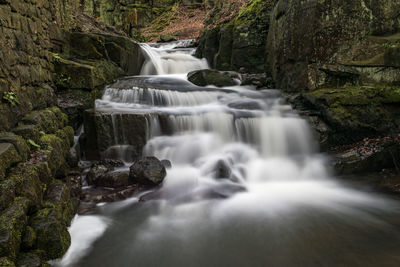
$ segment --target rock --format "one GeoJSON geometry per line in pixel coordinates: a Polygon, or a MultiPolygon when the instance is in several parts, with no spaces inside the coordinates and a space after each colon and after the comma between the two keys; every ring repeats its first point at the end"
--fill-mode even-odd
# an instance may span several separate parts
{"type": "Polygon", "coordinates": [[[39,127],[35,125],[20,125],[13,129],[12,128],[12,132],[17,135],[22,136],[25,140],[29,140],[30,139],[37,143],[39,140],[41,135],[40,132],[39,127]]]}
{"type": "Polygon", "coordinates": [[[13,202],[12,206],[8,208],[5,212],[1,214],[0,219],[0,257],[4,256],[8,256],[11,260],[15,260],[19,251],[21,243],[21,237],[24,231],[25,227],[27,223],[27,213],[29,205],[29,200],[25,198],[18,198],[13,202]]]}
{"type": "Polygon", "coordinates": [[[65,180],[67,184],[71,189],[71,195],[74,197],[79,197],[81,193],[82,185],[82,178],[80,173],[69,173],[66,178],[65,180]]]}
{"type": "Polygon", "coordinates": [[[262,102],[261,104],[260,101],[248,99],[244,99],[242,100],[235,100],[234,102],[230,102],[228,105],[228,107],[236,109],[255,110],[262,110],[263,108],[262,102]]]}
{"type": "Polygon", "coordinates": [[[162,34],[161,36],[160,34],[159,40],[156,42],[161,43],[170,42],[177,41],[177,37],[172,35],[166,34],[162,34]]]}
{"type": "Polygon", "coordinates": [[[28,226],[27,226],[24,233],[23,232],[22,241],[21,247],[25,250],[29,250],[33,249],[36,242],[36,234],[32,227],[28,226]]]}
{"type": "Polygon", "coordinates": [[[352,86],[346,86],[342,88],[331,88],[321,89],[309,92],[303,94],[303,103],[309,110],[314,111],[314,116],[318,116],[329,129],[326,142],[327,147],[337,146],[343,144],[350,144],[361,140],[366,137],[383,136],[400,133],[400,87],[394,86],[385,86],[382,85],[374,87],[352,86]]]}
{"type": "MultiPolygon", "coordinates": [[[[251,3],[248,7],[241,10],[238,15],[227,23],[217,23],[210,21],[210,29],[205,30],[200,39],[199,45],[196,56],[206,58],[212,68],[223,70],[233,70],[237,71],[241,69],[245,72],[254,73],[259,73],[264,72],[264,57],[266,50],[266,44],[271,12],[276,1],[262,1],[258,0],[251,3]],[[215,24],[219,25],[214,28],[215,24]]],[[[235,10],[229,10],[230,14],[220,14],[229,7],[234,5],[230,2],[220,1],[215,1],[215,7],[212,11],[215,18],[230,16],[234,15],[235,10]]],[[[241,7],[237,5],[236,10],[241,7]]]]}
{"type": "Polygon", "coordinates": [[[9,143],[0,143],[0,181],[4,179],[7,169],[8,169],[13,165],[21,161],[21,158],[13,145],[9,143]]]}
{"type": "Polygon", "coordinates": [[[171,161],[165,159],[160,161],[163,166],[167,169],[168,169],[172,168],[172,164],[171,161]]]}
{"type": "Polygon", "coordinates": [[[335,87],[347,84],[357,85],[358,82],[395,84],[399,80],[400,70],[395,68],[391,60],[385,60],[385,55],[393,55],[393,59],[398,57],[395,50],[388,49],[398,47],[399,36],[393,34],[400,31],[400,24],[398,20],[399,2],[379,0],[366,3],[362,1],[350,1],[341,0],[333,2],[326,0],[316,1],[312,4],[305,2],[293,0],[280,0],[276,5],[272,14],[266,49],[266,63],[267,71],[271,73],[278,87],[290,91],[312,90],[327,87],[335,87]]]}
{"type": "Polygon", "coordinates": [[[400,163],[400,143],[389,143],[384,145],[379,144],[373,148],[373,150],[366,155],[361,154],[357,150],[357,146],[348,150],[341,152],[336,152],[334,155],[334,169],[336,173],[340,175],[361,174],[366,173],[379,172],[387,168],[393,168],[400,163]]]}
{"type": "Polygon", "coordinates": [[[116,171],[110,170],[104,166],[100,165],[92,168],[88,174],[87,179],[89,184],[98,186],[116,188],[121,187],[128,186],[132,184],[131,180],[129,178],[129,172],[127,171],[116,171]]]}
{"type": "Polygon", "coordinates": [[[188,73],[188,80],[194,84],[198,86],[202,86],[213,85],[220,87],[239,85],[237,80],[240,80],[240,75],[234,72],[223,72],[215,70],[211,70],[205,69],[206,70],[201,70],[193,71],[188,73]]]}
{"type": "Polygon", "coordinates": [[[228,179],[231,177],[232,171],[229,164],[225,161],[224,160],[220,160],[216,163],[215,170],[215,178],[224,178],[228,179]]]}
{"type": "Polygon", "coordinates": [[[149,185],[158,185],[162,182],[166,175],[166,169],[158,159],[154,157],[147,157],[134,162],[130,168],[130,172],[129,174],[131,179],[136,182],[140,184],[149,185]]]}
{"type": "Polygon", "coordinates": [[[0,266],[5,267],[15,267],[15,266],[14,262],[9,259],[5,257],[0,257],[0,266]]]}
{"type": "Polygon", "coordinates": [[[21,158],[22,161],[26,161],[28,159],[29,153],[29,148],[26,143],[24,139],[20,136],[13,134],[15,133],[8,132],[4,132],[6,133],[0,133],[0,143],[9,143],[13,144],[21,158]]]}
{"type": "Polygon", "coordinates": [[[87,159],[92,160],[97,160],[101,158],[101,155],[111,147],[117,145],[115,140],[121,141],[121,143],[129,144],[135,153],[137,155],[141,155],[143,148],[147,141],[147,128],[143,126],[147,124],[147,118],[146,114],[119,114],[113,115],[110,113],[100,112],[96,112],[93,110],[87,110],[84,114],[85,137],[80,142],[81,146],[85,153],[87,159]],[[114,132],[114,127],[118,128],[114,132]],[[112,123],[114,119],[115,124],[112,123]]]}
{"type": "Polygon", "coordinates": [[[62,219],[62,212],[58,209],[54,207],[48,207],[40,210],[30,218],[30,224],[32,228],[33,228],[37,235],[37,239],[36,246],[39,250],[43,250],[45,252],[44,259],[47,260],[59,258],[63,256],[69,247],[71,242],[67,227],[62,219]]]}
{"type": "MultiPolygon", "coordinates": [[[[131,186],[115,189],[98,187],[96,188],[88,188],[83,190],[81,197],[81,201],[85,203],[93,203],[108,202],[112,202],[124,200],[131,197],[140,192],[140,188],[136,186],[131,186]]],[[[94,208],[92,204],[83,204],[80,208],[79,212],[80,214],[84,213],[91,212],[94,208]]]]}
{"type": "Polygon", "coordinates": [[[20,267],[39,267],[43,266],[40,258],[37,254],[33,253],[20,253],[17,260],[17,266],[20,267]]]}

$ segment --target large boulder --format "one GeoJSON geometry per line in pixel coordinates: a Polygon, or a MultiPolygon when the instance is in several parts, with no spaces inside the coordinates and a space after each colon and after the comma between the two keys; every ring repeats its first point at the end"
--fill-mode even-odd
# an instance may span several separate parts
{"type": "Polygon", "coordinates": [[[155,157],[146,157],[136,161],[130,168],[130,177],[135,181],[140,184],[149,185],[156,185],[161,184],[166,175],[166,170],[163,164],[155,157]]]}
{"type": "Polygon", "coordinates": [[[188,73],[188,80],[194,84],[198,86],[202,86],[213,85],[219,87],[231,86],[238,85],[240,79],[240,75],[234,72],[230,72],[226,71],[225,72],[214,70],[205,69],[203,70],[199,70],[193,71],[188,73]]]}
{"type": "Polygon", "coordinates": [[[372,1],[356,0],[352,1],[340,0],[336,1],[322,0],[305,1],[289,0],[279,0],[272,13],[266,51],[267,55],[267,71],[271,72],[278,87],[291,91],[311,90],[325,86],[340,86],[346,84],[355,84],[362,82],[397,83],[400,79],[400,70],[389,58],[395,58],[399,63],[398,50],[398,45],[399,36],[395,34],[400,31],[400,19],[398,15],[400,10],[400,2],[393,0],[386,1],[382,0],[372,1]]]}

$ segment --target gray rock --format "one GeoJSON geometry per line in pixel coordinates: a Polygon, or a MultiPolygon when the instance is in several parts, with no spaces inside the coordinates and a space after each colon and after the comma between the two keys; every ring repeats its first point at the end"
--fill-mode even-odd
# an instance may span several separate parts
{"type": "Polygon", "coordinates": [[[139,183],[139,184],[152,185],[158,185],[162,182],[166,175],[166,170],[161,161],[154,157],[146,157],[135,162],[130,168],[130,178],[139,183]]]}
{"type": "Polygon", "coordinates": [[[198,86],[202,86],[213,85],[219,87],[231,86],[238,85],[237,80],[241,80],[240,74],[235,72],[221,71],[205,69],[203,70],[199,70],[193,71],[188,73],[188,80],[194,84],[198,86]]]}

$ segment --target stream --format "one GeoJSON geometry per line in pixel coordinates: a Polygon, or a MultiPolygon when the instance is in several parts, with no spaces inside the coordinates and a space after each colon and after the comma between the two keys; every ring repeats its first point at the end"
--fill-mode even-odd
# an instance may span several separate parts
{"type": "Polygon", "coordinates": [[[128,166],[132,159],[128,157],[129,135],[119,114],[146,114],[147,142],[142,154],[172,161],[172,165],[160,189],[119,202],[98,205],[93,213],[75,217],[70,229],[72,244],[66,255],[55,265],[92,267],[111,266],[175,266],[192,267],[227,266],[400,266],[400,206],[398,201],[372,192],[366,192],[344,184],[330,175],[327,158],[319,153],[309,125],[282,98],[279,90],[256,90],[252,87],[238,86],[220,88],[195,86],[187,81],[186,74],[193,70],[208,68],[207,62],[192,56],[194,49],[186,48],[187,42],[175,42],[166,44],[141,44],[147,58],[140,76],[121,79],[118,87],[107,87],[102,98],[96,101],[96,112],[109,112],[115,118],[112,143],[128,166]],[[147,201],[138,201],[143,195],[147,201]]]}

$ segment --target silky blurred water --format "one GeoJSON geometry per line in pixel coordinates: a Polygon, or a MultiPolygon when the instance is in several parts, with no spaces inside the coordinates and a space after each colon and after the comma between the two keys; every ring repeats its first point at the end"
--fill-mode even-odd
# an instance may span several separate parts
{"type": "MultiPolygon", "coordinates": [[[[148,140],[143,154],[169,160],[173,163],[161,188],[123,202],[101,205],[90,215],[76,217],[71,227],[72,246],[58,265],[65,266],[275,266],[400,266],[400,203],[371,192],[364,192],[340,183],[330,175],[326,158],[319,154],[308,124],[285,103],[277,90],[256,91],[249,87],[208,88],[190,86],[183,74],[196,69],[207,68],[207,62],[191,57],[192,49],[173,49],[183,44],[177,43],[154,46],[143,44],[142,49],[148,55],[140,77],[132,78],[132,85],[127,88],[107,88],[102,99],[96,101],[97,112],[111,112],[115,115],[142,113],[148,114],[148,140]],[[157,85],[152,88],[150,80],[157,85]],[[168,131],[163,130],[167,124],[168,131]]],[[[124,140],[115,140],[115,146],[122,149],[130,145],[124,140]]],[[[124,131],[124,123],[115,123],[113,131],[124,131]]]]}

